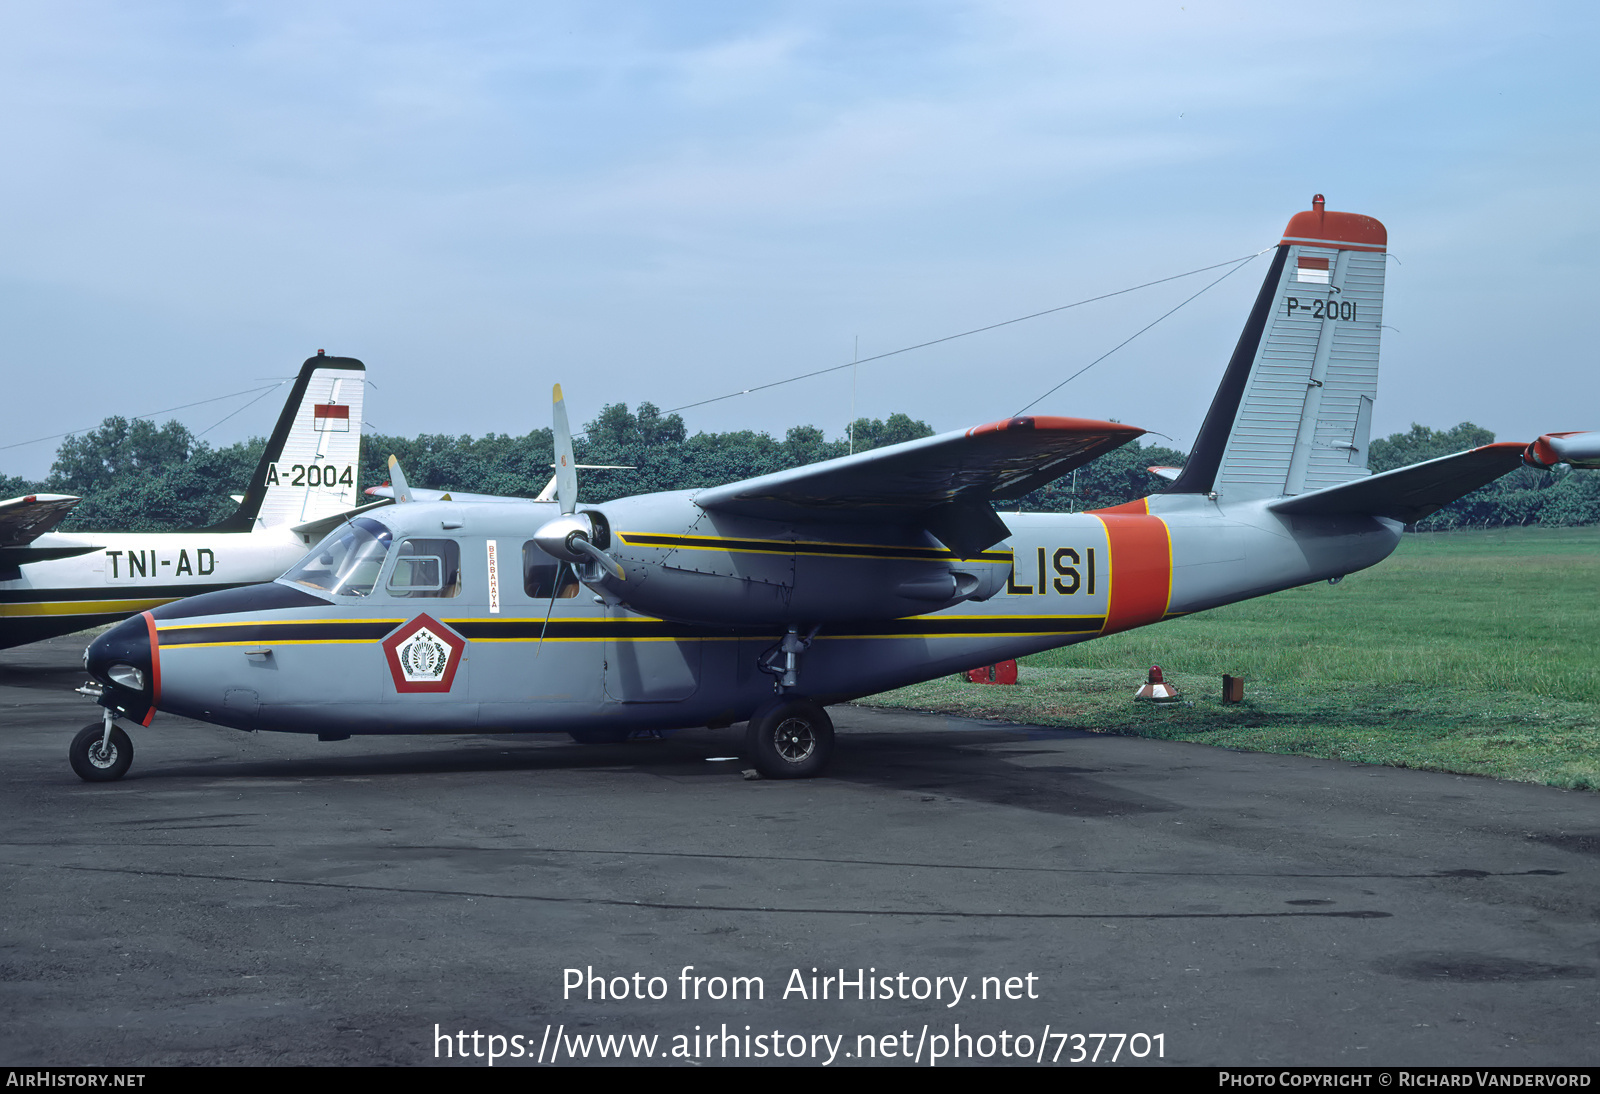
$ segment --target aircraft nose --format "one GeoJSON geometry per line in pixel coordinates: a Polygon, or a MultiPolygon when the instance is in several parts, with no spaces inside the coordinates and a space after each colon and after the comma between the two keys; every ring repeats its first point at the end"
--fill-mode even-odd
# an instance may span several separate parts
{"type": "Polygon", "coordinates": [[[123,716],[147,725],[159,699],[160,686],[159,644],[156,640],[153,620],[147,611],[124,621],[94,640],[85,652],[85,666],[91,676],[108,688],[101,704],[115,707],[123,716]]]}

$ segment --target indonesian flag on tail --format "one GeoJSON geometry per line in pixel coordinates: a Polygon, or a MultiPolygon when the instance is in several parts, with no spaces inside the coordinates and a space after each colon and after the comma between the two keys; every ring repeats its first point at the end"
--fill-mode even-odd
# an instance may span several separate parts
{"type": "Polygon", "coordinates": [[[350,406],[330,402],[329,404],[313,404],[314,425],[316,432],[348,432],[350,428],[350,406]]]}
{"type": "Polygon", "coordinates": [[[1299,256],[1297,260],[1296,281],[1301,282],[1309,282],[1323,284],[1330,284],[1330,260],[1326,258],[1299,256]]]}

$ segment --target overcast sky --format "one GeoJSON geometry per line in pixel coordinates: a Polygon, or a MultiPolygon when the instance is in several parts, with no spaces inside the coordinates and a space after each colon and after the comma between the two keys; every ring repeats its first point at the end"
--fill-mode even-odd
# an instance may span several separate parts
{"type": "MultiPolygon", "coordinates": [[[[2,446],[240,390],[292,374],[318,347],[367,362],[369,426],[389,434],[519,432],[548,424],[550,383],[562,382],[576,423],[613,401],[673,407],[829,365],[867,356],[1259,251],[1314,194],[1387,223],[1392,250],[1375,433],[1471,420],[1508,439],[1600,426],[1592,280],[1598,238],[1595,4],[890,2],[398,3],[2,3],[0,12],[2,446]]],[[[853,396],[858,415],[908,412],[942,431],[1008,415],[1199,289],[1215,272],[860,367],[853,396]]],[[[1189,444],[1267,265],[1261,257],[1036,407],[1037,412],[1118,418],[1189,444]]],[[[851,414],[850,370],[685,412],[691,431],[817,424],[836,437],[851,414]]],[[[275,392],[204,434],[221,445],[269,430],[283,398],[275,392]]],[[[58,441],[0,449],[0,472],[44,476],[58,441]]],[[[178,413],[202,431],[246,402],[237,398],[178,413]]]]}

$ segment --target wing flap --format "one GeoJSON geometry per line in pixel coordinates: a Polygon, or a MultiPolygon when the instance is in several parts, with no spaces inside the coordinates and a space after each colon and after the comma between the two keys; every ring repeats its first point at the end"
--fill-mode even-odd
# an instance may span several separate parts
{"type": "Polygon", "coordinates": [[[1372,515],[1413,524],[1453,501],[1519,467],[1527,445],[1503,441],[1274,502],[1268,508],[1280,513],[1303,515],[1372,515]]]}
{"type": "Polygon", "coordinates": [[[72,508],[78,505],[82,498],[74,496],[46,494],[31,494],[26,496],[0,501],[0,547],[22,546],[56,527],[72,508]]]}

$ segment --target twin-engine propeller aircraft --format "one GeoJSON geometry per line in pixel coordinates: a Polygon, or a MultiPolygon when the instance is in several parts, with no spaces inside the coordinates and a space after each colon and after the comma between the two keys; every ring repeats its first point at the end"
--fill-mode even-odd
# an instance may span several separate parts
{"type": "Polygon", "coordinates": [[[262,457],[233,516],[208,529],[177,533],[52,533],[80,498],[42,493],[0,502],[0,649],[112,622],[179,598],[274,579],[312,544],[342,523],[356,505],[365,367],[360,360],[319,354],[304,362],[262,457]]]}
{"type": "MultiPolygon", "coordinates": [[[[73,741],[71,763],[85,780],[120,778],[131,762],[131,743],[116,719],[147,725],[157,709],[240,729],[315,733],[327,741],[365,733],[566,732],[581,741],[618,740],[637,730],[747,723],[746,754],[766,777],[804,777],[823,771],[835,744],[826,705],[1371,567],[1396,548],[1403,526],[1519,465],[1525,445],[1499,443],[1375,476],[1365,467],[1381,332],[1386,229],[1373,218],[1325,210],[1321,196],[1290,221],[1187,463],[1163,492],[1113,509],[1077,514],[996,514],[992,502],[1018,497],[1144,432],[1115,422],[1022,416],[708,489],[649,494],[581,507],[564,402],[555,388],[555,502],[415,492],[391,458],[395,506],[343,522],[275,583],[203,595],[147,611],[99,637],[85,653],[104,713],[73,741]]],[[[1583,445],[1551,436],[1532,446],[1539,459],[1583,445]]]]}

